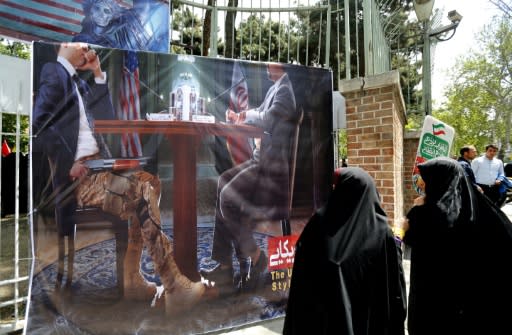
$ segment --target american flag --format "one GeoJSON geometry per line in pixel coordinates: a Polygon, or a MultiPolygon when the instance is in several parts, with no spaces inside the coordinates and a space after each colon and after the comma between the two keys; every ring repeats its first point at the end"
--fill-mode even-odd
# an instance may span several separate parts
{"type": "MultiPolygon", "coordinates": [[[[82,5],[84,0],[0,0],[0,34],[18,39],[29,41],[53,41],[61,42],[70,41],[81,29],[81,23],[84,17],[82,5]]],[[[133,4],[133,0],[116,0],[122,7],[131,8],[133,4]]]]}
{"type": "MultiPolygon", "coordinates": [[[[137,53],[133,51],[124,51],[124,64],[122,76],[120,83],[120,91],[117,108],[116,109],[118,119],[129,120],[136,120],[140,119],[140,90],[139,73],[137,53]]],[[[121,154],[124,157],[135,157],[142,156],[142,149],[140,139],[138,133],[122,133],[121,154]]]]}

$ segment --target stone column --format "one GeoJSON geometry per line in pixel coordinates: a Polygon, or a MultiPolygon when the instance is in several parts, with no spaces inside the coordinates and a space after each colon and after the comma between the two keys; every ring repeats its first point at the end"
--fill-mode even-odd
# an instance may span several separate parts
{"type": "Polygon", "coordinates": [[[368,172],[374,179],[379,192],[382,198],[382,205],[390,222],[404,215],[404,190],[403,145],[404,127],[406,123],[405,105],[401,90],[400,79],[398,71],[392,71],[383,74],[367,77],[340,81],[338,86],[346,101],[348,151],[347,152],[349,166],[359,166],[368,172]]]}

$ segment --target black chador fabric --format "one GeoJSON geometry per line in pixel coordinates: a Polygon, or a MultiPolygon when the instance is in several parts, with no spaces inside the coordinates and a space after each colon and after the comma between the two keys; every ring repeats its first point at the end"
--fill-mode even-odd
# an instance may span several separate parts
{"type": "Polygon", "coordinates": [[[425,182],[425,204],[413,207],[407,215],[409,226],[403,241],[411,247],[411,263],[408,326],[409,335],[476,334],[512,334],[512,324],[509,320],[512,307],[512,225],[504,213],[472,187],[463,170],[455,160],[444,158],[438,158],[419,165],[420,174],[425,182]]]}
{"type": "Polygon", "coordinates": [[[379,196],[374,183],[370,176],[361,169],[353,167],[341,169],[334,189],[326,206],[317,212],[310,220],[304,229],[297,243],[290,291],[283,332],[286,335],[296,334],[403,335],[406,308],[405,285],[401,262],[401,252],[395,243],[384,212],[380,205],[379,196]]]}

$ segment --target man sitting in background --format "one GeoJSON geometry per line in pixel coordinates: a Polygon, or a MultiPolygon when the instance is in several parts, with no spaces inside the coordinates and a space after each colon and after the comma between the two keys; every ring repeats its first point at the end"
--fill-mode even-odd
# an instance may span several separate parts
{"type": "Polygon", "coordinates": [[[131,220],[129,232],[129,243],[125,265],[125,297],[136,299],[147,299],[147,292],[151,289],[139,273],[139,263],[143,242],[151,257],[165,289],[166,301],[172,299],[173,303],[165,308],[168,313],[177,312],[187,309],[199,302],[205,291],[205,286],[200,282],[193,282],[183,275],[175,262],[172,244],[161,228],[161,221],[159,208],[160,190],[160,181],[158,177],[140,169],[115,172],[106,170],[92,171],[87,164],[89,160],[109,158],[110,153],[103,140],[93,132],[92,126],[94,119],[114,119],[114,114],[107,83],[107,74],[102,71],[99,56],[84,43],[63,43],[57,47],[58,56],[55,62],[46,63],[41,70],[41,80],[33,111],[34,150],[47,156],[51,166],[56,222],[57,220],[59,236],[73,236],[74,230],[73,215],[77,207],[97,207],[124,220],[131,220]],[[77,75],[77,70],[93,72],[95,84],[90,86],[77,75]]]}

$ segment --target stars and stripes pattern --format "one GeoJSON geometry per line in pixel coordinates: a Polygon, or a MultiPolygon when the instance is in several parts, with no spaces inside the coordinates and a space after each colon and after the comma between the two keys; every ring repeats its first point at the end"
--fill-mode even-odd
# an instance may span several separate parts
{"type": "MultiPolygon", "coordinates": [[[[139,71],[137,53],[132,51],[125,51],[124,58],[124,66],[122,76],[120,83],[118,105],[116,109],[118,119],[127,120],[139,120],[141,115],[140,110],[140,92],[139,71]]],[[[138,133],[122,133],[121,154],[124,157],[137,157],[142,156],[142,148],[139,135],[138,133]]]]}
{"type": "MultiPolygon", "coordinates": [[[[81,23],[84,17],[84,14],[82,6],[83,0],[2,0],[0,3],[0,34],[19,39],[29,41],[41,41],[60,42],[71,41],[74,35],[81,31],[81,23]]],[[[133,0],[116,0],[122,7],[131,8],[133,4],[133,0]]]]}

